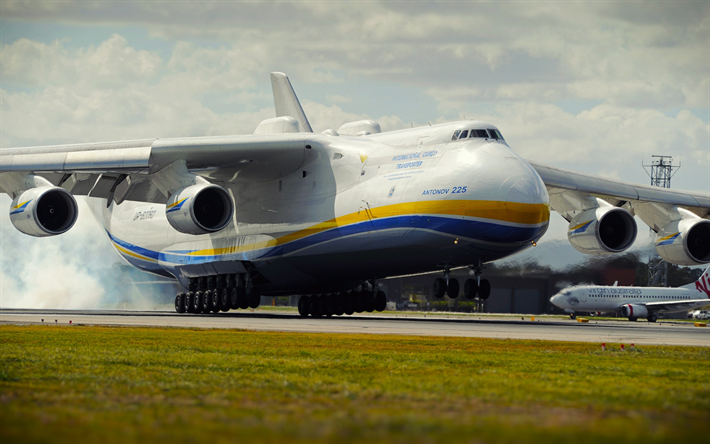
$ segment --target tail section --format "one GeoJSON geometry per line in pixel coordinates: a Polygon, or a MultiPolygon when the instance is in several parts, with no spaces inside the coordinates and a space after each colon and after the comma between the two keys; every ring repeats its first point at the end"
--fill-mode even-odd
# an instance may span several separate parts
{"type": "Polygon", "coordinates": [[[710,298],[710,265],[695,283],[695,287],[699,292],[704,293],[705,297],[710,298]]]}
{"type": "Polygon", "coordinates": [[[288,78],[284,73],[278,72],[272,72],[271,75],[272,88],[276,113],[276,117],[290,116],[296,119],[300,125],[303,132],[313,132],[298,99],[288,78]]]}

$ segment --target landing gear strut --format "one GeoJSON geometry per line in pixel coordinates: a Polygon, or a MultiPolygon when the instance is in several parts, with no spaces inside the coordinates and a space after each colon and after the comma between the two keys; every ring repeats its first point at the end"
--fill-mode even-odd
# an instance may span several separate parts
{"type": "MultiPolygon", "coordinates": [[[[464,296],[468,299],[473,299],[478,296],[482,300],[489,299],[491,288],[489,281],[485,279],[481,279],[482,268],[480,264],[476,267],[472,267],[476,275],[476,279],[467,279],[464,283],[464,296]]],[[[453,299],[457,298],[459,293],[459,283],[457,279],[449,277],[450,270],[447,268],[445,271],[445,278],[435,278],[433,286],[433,295],[437,298],[441,298],[446,294],[453,299]]]]}

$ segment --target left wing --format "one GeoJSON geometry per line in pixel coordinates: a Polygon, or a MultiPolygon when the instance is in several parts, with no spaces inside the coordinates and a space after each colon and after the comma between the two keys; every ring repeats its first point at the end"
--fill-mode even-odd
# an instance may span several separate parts
{"type": "Polygon", "coordinates": [[[632,245],[636,237],[637,229],[633,216],[637,216],[656,233],[656,250],[663,259],[673,264],[694,265],[710,263],[710,195],[705,194],[679,191],[618,181],[530,162],[531,166],[537,171],[548,189],[551,207],[569,222],[568,239],[575,248],[586,254],[606,254],[622,252],[632,245]]]}

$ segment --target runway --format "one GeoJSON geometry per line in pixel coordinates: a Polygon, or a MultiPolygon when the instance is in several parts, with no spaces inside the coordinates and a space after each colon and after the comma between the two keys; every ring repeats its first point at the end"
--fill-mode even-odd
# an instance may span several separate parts
{"type": "Polygon", "coordinates": [[[473,337],[507,339],[527,339],[583,342],[696,346],[710,347],[710,328],[700,328],[686,322],[662,321],[655,324],[643,321],[632,323],[626,320],[608,321],[591,319],[589,323],[581,323],[567,319],[545,318],[532,321],[530,317],[467,316],[463,317],[439,315],[361,315],[326,318],[304,318],[292,313],[236,311],[211,314],[181,314],[167,311],[0,309],[0,324],[33,324],[90,325],[145,326],[202,328],[232,328],[259,331],[284,331],[288,332],[389,334],[427,336],[473,337]]]}

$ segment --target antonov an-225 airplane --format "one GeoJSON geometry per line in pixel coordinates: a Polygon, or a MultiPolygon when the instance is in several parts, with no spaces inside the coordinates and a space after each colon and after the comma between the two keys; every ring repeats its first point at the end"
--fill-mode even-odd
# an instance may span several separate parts
{"type": "Polygon", "coordinates": [[[570,314],[573,319],[576,312],[584,311],[591,312],[602,312],[606,311],[617,312],[632,321],[645,317],[649,322],[656,322],[659,313],[687,311],[710,304],[710,268],[709,266],[696,282],[679,288],[611,286],[584,285],[566,288],[551,298],[550,302],[570,314]]]}
{"type": "Polygon", "coordinates": [[[0,191],[13,196],[9,218],[20,232],[37,237],[59,235],[70,229],[77,219],[76,195],[88,196],[89,205],[118,253],[130,264],[145,271],[177,279],[187,289],[175,297],[175,310],[199,313],[258,306],[260,296],[299,295],[300,315],[326,316],[385,309],[387,299],[376,282],[387,277],[442,271],[432,284],[435,297],[458,297],[460,284],[448,274],[455,267],[470,267],[476,276],[463,284],[465,297],[487,299],[491,284],[481,277],[484,264],[513,255],[535,245],[547,230],[551,208],[569,221],[569,241],[577,250],[590,254],[616,254],[630,248],[638,232],[632,215],[636,214],[657,233],[656,251],[667,261],[677,264],[704,264],[710,262],[710,196],[624,183],[528,162],[513,151],[495,125],[479,121],[461,121],[382,133],[379,124],[369,119],[345,124],[338,129],[314,133],[285,74],[271,73],[276,117],[261,122],[252,135],[140,140],[10,149],[0,150],[0,191]]]}

